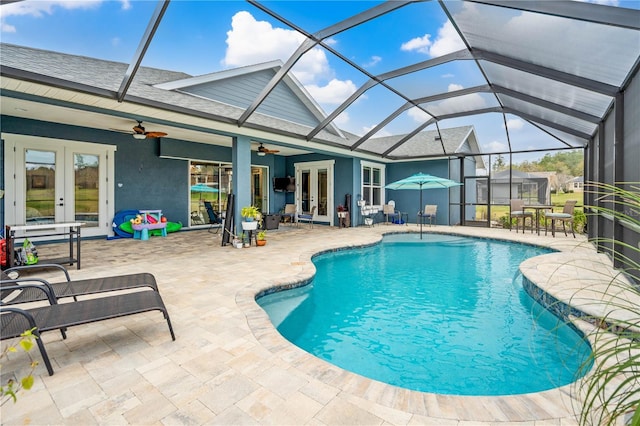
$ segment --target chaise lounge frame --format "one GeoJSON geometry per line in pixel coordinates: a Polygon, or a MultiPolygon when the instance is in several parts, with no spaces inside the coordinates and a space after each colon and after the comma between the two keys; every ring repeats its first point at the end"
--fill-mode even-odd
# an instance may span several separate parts
{"type": "MultiPolygon", "coordinates": [[[[38,278],[7,280],[3,278],[2,283],[3,290],[9,288],[14,292],[23,292],[34,296],[34,300],[28,300],[28,297],[16,297],[24,301],[49,301],[49,305],[24,309],[13,306],[7,306],[3,301],[0,307],[0,340],[19,337],[24,331],[34,329],[33,334],[37,337],[36,341],[49,375],[55,374],[40,335],[43,331],[60,330],[66,340],[66,328],[125,316],[157,310],[161,311],[167,322],[172,339],[175,341],[175,336],[167,309],[156,287],[154,291],[137,291],[67,303],[59,303],[52,284],[45,280],[38,278]]],[[[115,280],[119,277],[110,277],[115,280]]]]}
{"type": "Polygon", "coordinates": [[[68,272],[62,265],[54,264],[38,264],[13,267],[0,272],[1,279],[0,294],[3,305],[12,305],[37,301],[47,301],[47,296],[38,289],[26,288],[16,293],[16,286],[31,281],[35,281],[42,284],[42,280],[25,277],[24,279],[14,280],[7,274],[26,272],[36,270],[54,269],[64,274],[66,282],[48,283],[57,300],[67,297],[73,297],[76,302],[78,296],[88,295],[107,292],[143,288],[147,287],[158,292],[157,281],[151,273],[141,273],[102,277],[78,280],[71,280],[68,272]],[[13,298],[8,297],[14,292],[13,298]]]}

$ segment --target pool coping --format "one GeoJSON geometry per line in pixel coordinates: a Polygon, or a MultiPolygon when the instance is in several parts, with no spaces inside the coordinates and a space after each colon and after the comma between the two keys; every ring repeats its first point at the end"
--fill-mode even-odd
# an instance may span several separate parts
{"type": "MultiPolygon", "coordinates": [[[[334,243],[301,253],[295,263],[301,268],[295,276],[246,287],[236,294],[236,303],[245,314],[250,330],[261,345],[272,353],[291,365],[296,374],[302,374],[351,397],[370,402],[374,410],[391,410],[398,413],[408,413],[417,418],[439,420],[493,422],[514,422],[551,420],[576,421],[579,404],[573,397],[582,380],[557,388],[536,393],[502,396],[462,396],[444,395],[408,390],[367,378],[340,368],[308,353],[289,342],[277,332],[266,313],[256,302],[257,297],[277,291],[301,286],[310,282],[316,273],[311,259],[320,254],[378,244],[386,234],[413,232],[408,230],[372,233],[369,241],[354,243],[334,243]]],[[[549,257],[559,256],[558,266],[566,265],[567,256],[579,262],[600,261],[606,271],[607,258],[597,253],[591,244],[584,239],[574,241],[545,239],[534,242],[523,242],[518,235],[474,235],[466,229],[451,227],[433,227],[424,232],[493,239],[549,248],[557,251],[524,261],[520,269],[526,282],[533,284],[543,294],[549,295],[547,301],[563,301],[563,295],[556,294],[554,278],[560,276],[545,268],[549,263],[549,257]]],[[[570,311],[567,317],[578,330],[583,331],[592,345],[596,342],[589,337],[595,330],[594,324],[575,318],[575,311],[570,311]]],[[[571,308],[570,298],[564,302],[571,308]]]]}

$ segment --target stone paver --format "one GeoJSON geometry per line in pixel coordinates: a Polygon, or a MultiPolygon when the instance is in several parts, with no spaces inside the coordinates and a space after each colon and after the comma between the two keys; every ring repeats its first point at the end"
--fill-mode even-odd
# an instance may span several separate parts
{"type": "MultiPolygon", "coordinates": [[[[390,225],[342,229],[317,226],[284,226],[269,232],[267,246],[242,249],[221,246],[221,238],[203,230],[176,233],[143,241],[130,239],[90,240],[82,242],[82,270],[69,269],[73,279],[138,272],[153,272],[171,317],[177,340],[172,342],[164,319],[155,312],[71,328],[64,342],[58,332],[43,335],[56,375],[49,377],[43,365],[37,366],[35,388],[20,395],[19,401],[2,406],[2,424],[235,424],[367,424],[429,424],[448,425],[485,424],[576,425],[571,386],[535,394],[504,397],[454,397],[403,390],[346,372],[296,348],[279,335],[255,300],[257,292],[310,279],[315,272],[310,258],[319,251],[376,243],[384,232],[416,232],[417,226],[390,225]]],[[[443,232],[540,244],[564,251],[560,254],[551,254],[545,262],[528,262],[526,273],[551,288],[568,283],[571,291],[581,287],[583,267],[559,270],[557,264],[567,264],[566,256],[577,262],[605,262],[583,238],[547,237],[495,229],[438,226],[427,228],[427,232],[443,232]],[[558,259],[555,270],[548,260],[558,259]],[[555,281],[548,276],[561,277],[555,281]]],[[[25,372],[26,355],[17,353],[2,362],[3,379],[12,372],[25,372]]],[[[42,259],[66,249],[65,244],[44,244],[37,246],[42,259]]],[[[561,294],[566,288],[551,289],[561,294]]]]}

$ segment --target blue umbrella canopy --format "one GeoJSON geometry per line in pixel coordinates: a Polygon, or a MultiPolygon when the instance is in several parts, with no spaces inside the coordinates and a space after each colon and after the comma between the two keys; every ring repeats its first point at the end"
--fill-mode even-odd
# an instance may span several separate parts
{"type": "MultiPolygon", "coordinates": [[[[449,179],[422,173],[417,173],[415,174],[400,180],[386,185],[385,188],[395,190],[419,190],[420,194],[420,206],[419,210],[421,211],[423,207],[422,194],[422,189],[442,189],[457,186],[461,186],[462,184],[449,179]]],[[[422,221],[420,221],[420,238],[422,238],[422,221]]]]}
{"type": "Polygon", "coordinates": [[[205,184],[199,183],[201,184],[196,184],[191,186],[190,188],[191,192],[204,192],[215,193],[219,192],[218,189],[212,187],[205,184]]]}

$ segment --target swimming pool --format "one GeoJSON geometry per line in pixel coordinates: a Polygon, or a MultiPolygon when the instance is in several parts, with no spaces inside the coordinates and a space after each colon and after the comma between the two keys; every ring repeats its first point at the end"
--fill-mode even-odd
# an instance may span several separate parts
{"type": "Polygon", "coordinates": [[[412,234],[396,234],[384,237],[383,242],[374,246],[326,253],[313,258],[317,273],[309,285],[260,297],[258,301],[280,333],[291,342],[312,354],[345,369],[379,381],[413,390],[454,395],[508,395],[535,392],[558,387],[574,381],[591,349],[582,337],[532,300],[522,288],[517,272],[518,265],[527,258],[550,251],[526,245],[447,235],[427,234],[422,241],[412,234]]]}

